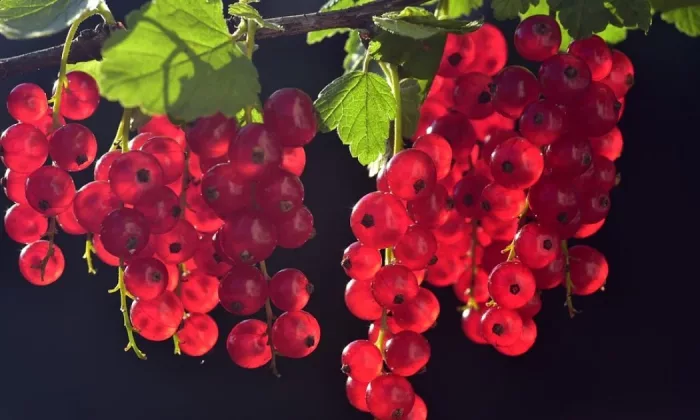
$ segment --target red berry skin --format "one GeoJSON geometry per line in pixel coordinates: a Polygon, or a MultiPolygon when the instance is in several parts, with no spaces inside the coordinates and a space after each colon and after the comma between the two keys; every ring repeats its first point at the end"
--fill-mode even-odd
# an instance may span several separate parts
{"type": "Polygon", "coordinates": [[[536,284],[534,276],[530,270],[525,265],[518,261],[507,261],[496,266],[491,273],[489,277],[489,293],[494,300],[500,307],[508,309],[517,309],[523,306],[534,296],[536,289],[536,284]]]}
{"type": "Polygon", "coordinates": [[[537,291],[533,296],[524,306],[518,309],[518,313],[520,314],[524,322],[528,319],[530,319],[537,315],[541,310],[542,307],[541,292],[537,291]]]}
{"type": "Polygon", "coordinates": [[[139,333],[144,338],[151,341],[164,341],[170,338],[175,334],[181,323],[184,315],[184,309],[181,302],[175,293],[166,290],[157,298],[150,300],[135,300],[132,304],[130,311],[130,318],[135,331],[139,333]]]}
{"type": "Polygon", "coordinates": [[[274,250],[278,240],[278,232],[274,224],[268,219],[258,214],[243,210],[232,215],[227,219],[221,230],[222,235],[221,242],[225,254],[238,263],[249,264],[257,263],[266,259],[271,255],[274,250]]]}
{"type": "Polygon", "coordinates": [[[219,300],[223,308],[234,314],[247,316],[254,314],[264,306],[265,302],[269,295],[268,285],[262,274],[257,268],[245,265],[236,266],[221,280],[218,291],[219,300]]]}
{"type": "Polygon", "coordinates": [[[134,204],[134,208],[143,214],[149,222],[151,228],[151,232],[155,234],[163,234],[173,229],[176,225],[181,216],[183,210],[180,206],[180,198],[171,190],[163,185],[152,190],[147,194],[142,195],[134,204]]]}
{"type": "Polygon", "coordinates": [[[13,202],[20,204],[27,204],[27,200],[25,190],[25,185],[28,174],[25,174],[10,170],[11,169],[6,169],[4,176],[0,178],[0,182],[7,198],[13,202]]]}
{"type": "Polygon", "coordinates": [[[452,149],[447,140],[437,134],[426,134],[416,139],[413,145],[413,148],[424,152],[432,159],[436,169],[436,175],[438,181],[445,178],[449,174],[452,163],[452,149]]]}
{"type": "Polygon", "coordinates": [[[239,173],[244,179],[251,180],[257,180],[262,178],[278,167],[282,161],[282,145],[279,139],[264,125],[255,123],[251,123],[241,128],[237,135],[230,144],[228,154],[231,163],[235,165],[239,173]]]}
{"type": "Polygon", "coordinates": [[[96,162],[93,174],[95,181],[109,181],[109,171],[112,164],[118,157],[122,155],[122,152],[118,150],[109,151],[101,156],[96,162]]]}
{"type": "Polygon", "coordinates": [[[372,293],[377,302],[382,306],[388,309],[392,309],[399,305],[412,300],[417,295],[419,288],[416,277],[411,270],[404,266],[395,264],[382,267],[377,273],[372,281],[372,293]]]}
{"type": "Polygon", "coordinates": [[[484,303],[489,300],[488,281],[489,276],[483,267],[478,267],[475,274],[472,273],[472,267],[468,267],[461,275],[456,283],[453,284],[453,290],[457,298],[464,303],[468,303],[470,298],[473,297],[474,301],[478,303],[484,303]]]}
{"type": "Polygon", "coordinates": [[[579,199],[581,216],[581,222],[587,224],[596,223],[606,218],[610,210],[611,202],[610,197],[608,192],[602,189],[594,189],[585,190],[581,195],[579,199]]]}
{"type": "Polygon", "coordinates": [[[618,50],[614,49],[612,51],[612,68],[610,72],[601,82],[609,86],[614,92],[618,99],[623,98],[634,84],[634,68],[632,62],[625,54],[618,50]]]}
{"type": "Polygon", "coordinates": [[[177,264],[182,263],[192,258],[197,248],[199,237],[197,232],[189,222],[180,218],[171,230],[163,234],[156,235],[156,247],[155,251],[160,258],[167,264],[177,264]]]}
{"type": "MultiPolygon", "coordinates": [[[[41,131],[47,137],[51,135],[55,130],[53,122],[53,110],[50,106],[44,115],[37,120],[29,123],[41,131]]],[[[59,126],[63,126],[67,124],[63,117],[59,115],[59,126]]]]}
{"type": "Polygon", "coordinates": [[[490,166],[493,177],[497,183],[507,188],[514,189],[524,189],[533,186],[539,179],[544,169],[544,160],[541,150],[523,138],[518,137],[514,137],[497,146],[491,156],[491,161],[490,166]]]}
{"type": "Polygon", "coordinates": [[[232,265],[226,260],[224,256],[219,255],[213,244],[213,238],[209,239],[205,237],[201,239],[200,243],[193,257],[197,267],[209,275],[216,277],[222,277],[231,269],[232,265]]]}
{"type": "Polygon", "coordinates": [[[474,43],[472,39],[466,35],[454,34],[448,34],[439,68],[437,74],[445,78],[455,78],[467,73],[468,69],[474,58],[475,52],[474,43]]]}
{"type": "Polygon", "coordinates": [[[412,270],[417,270],[422,269],[431,263],[437,250],[437,242],[432,232],[428,229],[419,225],[411,225],[406,232],[393,249],[397,263],[398,263],[412,270]]]}
{"type": "Polygon", "coordinates": [[[594,137],[603,135],[607,133],[615,127],[619,119],[619,112],[622,105],[616,98],[614,92],[607,86],[599,82],[593,82],[583,95],[576,109],[575,116],[575,121],[577,125],[584,134],[594,137]]]}
{"type": "Polygon", "coordinates": [[[565,260],[563,254],[559,253],[555,259],[542,269],[533,270],[538,290],[549,290],[554,288],[563,283],[565,274],[565,260]]]}
{"type": "Polygon", "coordinates": [[[83,235],[87,233],[87,231],[78,221],[75,215],[74,208],[73,206],[69,206],[65,211],[60,214],[56,216],[59,228],[64,232],[70,235],[83,235]]]}
{"type": "Polygon", "coordinates": [[[149,141],[149,140],[158,136],[153,133],[149,132],[141,132],[137,135],[128,142],[129,150],[140,150],[145,143],[149,141]]]}
{"type": "Polygon", "coordinates": [[[380,318],[382,314],[382,308],[377,302],[372,294],[371,282],[367,281],[350,280],[346,286],[344,297],[346,306],[353,316],[366,321],[372,321],[380,318]]]}
{"type": "Polygon", "coordinates": [[[452,148],[454,159],[459,162],[467,161],[477,140],[475,132],[468,119],[464,118],[464,115],[455,111],[451,111],[433,122],[427,130],[426,134],[436,134],[441,136],[448,141],[452,148]]]}
{"type": "Polygon", "coordinates": [[[377,249],[366,246],[358,242],[354,242],[345,249],[341,263],[341,265],[349,277],[361,281],[370,281],[382,265],[382,257],[380,253],[377,249]]]}
{"type": "Polygon", "coordinates": [[[615,161],[621,156],[623,148],[623,137],[621,132],[618,127],[614,127],[612,130],[602,136],[589,138],[593,154],[605,157],[611,161],[615,161]]]}
{"type": "Polygon", "coordinates": [[[562,180],[569,180],[585,172],[590,166],[592,162],[592,153],[590,144],[586,138],[578,135],[569,135],[562,138],[558,141],[548,146],[545,151],[545,164],[555,178],[562,180]]]}
{"type": "Polygon", "coordinates": [[[473,61],[469,67],[469,71],[475,71],[485,73],[492,76],[499,72],[504,66],[507,61],[508,53],[508,49],[506,40],[500,29],[494,25],[489,23],[485,23],[477,30],[466,35],[473,41],[472,46],[476,49],[473,61]]]}
{"type": "Polygon", "coordinates": [[[522,113],[526,106],[537,101],[540,93],[540,89],[538,81],[534,74],[524,67],[518,66],[507,66],[493,78],[493,84],[495,88],[493,95],[493,106],[498,112],[511,119],[517,119],[522,113]]]}
{"type": "Polygon", "coordinates": [[[139,254],[148,244],[150,233],[150,229],[147,221],[141,213],[133,209],[125,208],[121,208],[111,212],[103,219],[100,231],[100,237],[106,251],[118,258],[123,259],[139,254]]]}
{"type": "Polygon", "coordinates": [[[5,166],[11,170],[21,173],[30,173],[40,168],[45,162],[47,158],[49,149],[49,144],[44,134],[33,126],[29,124],[18,123],[7,128],[0,137],[0,159],[5,166]]]}
{"type": "Polygon", "coordinates": [[[135,297],[139,299],[148,300],[154,299],[161,295],[166,289],[168,282],[168,272],[165,264],[154,258],[151,257],[147,258],[135,258],[128,263],[124,272],[124,280],[127,290],[135,297]]]}
{"type": "Polygon", "coordinates": [[[398,326],[405,330],[409,330],[418,333],[423,333],[435,325],[440,312],[440,305],[434,294],[429,290],[425,288],[420,288],[415,298],[410,301],[395,307],[393,311],[393,318],[396,322],[398,326]]]}
{"type": "Polygon", "coordinates": [[[19,122],[26,123],[33,123],[45,116],[48,109],[48,101],[46,93],[38,85],[31,83],[22,83],[12,89],[7,98],[7,108],[10,115],[19,122]]]}
{"type": "Polygon", "coordinates": [[[279,220],[287,217],[293,209],[299,207],[303,204],[304,196],[304,186],[299,178],[280,170],[274,172],[254,188],[256,195],[255,200],[261,210],[273,220],[279,220]]]}
{"type": "Polygon", "coordinates": [[[182,175],[184,171],[185,159],[184,149],[174,140],[167,137],[153,137],[146,142],[140,149],[140,150],[153,156],[157,159],[163,171],[163,183],[168,184],[178,180],[182,175]]]}
{"type": "Polygon", "coordinates": [[[28,282],[36,286],[47,286],[57,281],[63,273],[65,266],[65,260],[62,252],[58,245],[54,244],[52,253],[45,267],[43,278],[41,271],[41,263],[46,256],[49,250],[49,242],[45,240],[40,240],[26,245],[21,251],[19,257],[19,268],[22,275],[28,282]]]}
{"type": "Polygon", "coordinates": [[[271,277],[269,284],[269,293],[272,303],[278,308],[283,311],[297,311],[303,309],[307,304],[314,289],[313,285],[309,282],[307,277],[300,270],[289,268],[281,270],[271,277]]]}
{"type": "Polygon", "coordinates": [[[569,45],[568,53],[586,62],[590,70],[593,81],[599,81],[605,78],[610,74],[613,65],[612,52],[604,40],[597,35],[592,35],[591,37],[575,40],[569,45]]]}
{"type": "Polygon", "coordinates": [[[188,312],[207,313],[213,310],[219,302],[218,290],[220,285],[219,280],[215,277],[207,274],[202,270],[198,268],[191,271],[181,278],[181,285],[180,296],[184,307],[188,312]]]}
{"type": "Polygon", "coordinates": [[[526,266],[532,269],[542,269],[555,260],[560,251],[560,240],[557,234],[551,230],[537,223],[530,223],[525,225],[519,230],[514,239],[515,250],[519,260],[526,266]]]}
{"type": "Polygon", "coordinates": [[[5,212],[4,221],[5,231],[10,238],[16,242],[27,244],[40,240],[46,232],[48,228],[48,222],[46,218],[26,204],[15,204],[5,212]]]}
{"type": "Polygon", "coordinates": [[[391,247],[396,244],[406,231],[410,223],[405,207],[399,199],[390,194],[378,192],[372,192],[361,198],[353,208],[350,220],[351,229],[358,240],[365,245],[378,249],[391,247]]]}
{"type": "Polygon", "coordinates": [[[366,383],[381,375],[384,361],[381,352],[375,344],[367,340],[355,340],[347,345],[342,351],[341,362],[342,366],[340,370],[354,380],[366,383]]]}
{"type": "Polygon", "coordinates": [[[555,55],[559,50],[562,39],[562,35],[561,30],[556,20],[549,16],[545,15],[533,15],[523,20],[516,28],[514,38],[515,47],[518,53],[525,59],[531,61],[543,61],[555,55]]]}
{"type": "Polygon", "coordinates": [[[525,199],[525,194],[523,190],[517,189],[509,189],[495,183],[491,183],[484,188],[481,194],[479,205],[483,214],[489,217],[493,217],[499,220],[506,221],[511,220],[517,217],[522,213],[526,206],[525,199]]]}
{"type": "Polygon", "coordinates": [[[574,236],[574,237],[579,239],[591,237],[601,229],[605,222],[605,219],[598,222],[590,224],[583,224],[577,231],[574,236]]]}
{"type": "Polygon", "coordinates": [[[85,185],[76,193],[73,205],[75,216],[80,225],[88,231],[92,233],[100,233],[103,219],[111,212],[120,208],[122,203],[112,191],[108,182],[100,181],[94,181],[85,185]]]}
{"type": "Polygon", "coordinates": [[[585,245],[577,245],[569,249],[569,255],[571,279],[573,286],[572,290],[574,294],[583,296],[593,294],[604,286],[607,280],[609,269],[608,264],[604,256],[600,252],[593,248],[585,245]]]}
{"type": "Polygon", "coordinates": [[[278,220],[276,224],[278,235],[278,246],[289,249],[295,249],[300,247],[315,236],[314,221],[313,215],[308,208],[303,206],[293,209],[283,220],[278,220]]]}
{"type": "Polygon", "coordinates": [[[139,133],[150,133],[156,136],[164,136],[173,139],[184,148],[186,142],[185,137],[185,133],[179,126],[172,124],[166,115],[155,115],[148,122],[139,128],[139,133]]]}
{"type": "Polygon", "coordinates": [[[569,54],[559,54],[550,58],[543,62],[539,70],[539,79],[541,86],[541,90],[546,99],[565,104],[574,103],[579,100],[591,83],[591,74],[587,65],[584,61],[569,54]]]}
{"type": "Polygon", "coordinates": [[[617,174],[615,164],[607,158],[598,155],[594,155],[590,167],[583,173],[574,179],[573,185],[577,191],[582,192],[589,190],[596,190],[609,191],[615,186],[617,174]]]}
{"type": "Polygon", "coordinates": [[[437,254],[436,252],[437,259],[436,263],[428,267],[425,278],[425,282],[437,287],[445,287],[455,283],[464,270],[464,265],[459,255],[453,252],[448,245],[439,244],[437,254]]]}
{"type": "Polygon", "coordinates": [[[415,393],[409,381],[401,376],[393,374],[386,374],[378,377],[371,381],[367,387],[366,396],[367,404],[371,414],[379,420],[389,420],[406,419],[415,401],[415,393]]]}
{"type": "MultiPolygon", "coordinates": [[[[381,325],[382,321],[379,319],[373,322],[369,325],[368,332],[368,339],[373,343],[377,343],[382,326],[381,325]]],[[[396,333],[404,330],[397,325],[393,317],[394,316],[387,316],[387,325],[388,329],[384,331],[384,337],[385,341],[392,337],[396,333]]]]}
{"type": "Polygon", "coordinates": [[[407,149],[396,154],[388,163],[386,170],[386,177],[389,188],[392,194],[404,200],[412,200],[428,196],[434,188],[437,181],[436,168],[431,158],[425,153],[419,150],[413,149],[407,149]]]}
{"type": "Polygon", "coordinates": [[[358,410],[365,412],[369,412],[369,408],[367,407],[366,396],[366,391],[368,384],[354,380],[352,377],[348,377],[346,383],[346,395],[351,405],[358,410]]]}
{"type": "Polygon", "coordinates": [[[530,210],[535,214],[539,223],[550,228],[556,229],[567,224],[576,218],[578,211],[578,203],[577,196],[574,189],[569,185],[551,180],[542,180],[530,189],[528,196],[528,202],[530,206],[530,210]]]}
{"type": "Polygon", "coordinates": [[[401,331],[386,342],[385,349],[385,356],[387,365],[393,374],[395,374],[406,377],[414,375],[424,368],[431,356],[431,349],[428,341],[419,333],[412,331],[401,331]]]}
{"type": "Polygon", "coordinates": [[[537,146],[545,146],[554,143],[562,134],[567,126],[565,125],[566,115],[562,109],[552,102],[547,100],[542,100],[528,105],[524,110],[519,122],[519,128],[520,132],[528,141],[537,146]]]}
{"type": "Polygon", "coordinates": [[[477,217],[481,215],[483,211],[480,205],[483,190],[490,183],[488,178],[471,172],[466,175],[455,185],[453,193],[455,210],[463,217],[477,217]]]}
{"type": "Polygon", "coordinates": [[[25,188],[25,192],[28,204],[35,210],[46,216],[54,216],[66,210],[73,202],[76,193],[74,181],[67,172],[55,166],[43,166],[30,174],[26,181],[25,188]]]}
{"type": "Polygon", "coordinates": [[[236,324],[227,337],[226,346],[229,355],[235,364],[243,368],[252,369],[258,368],[268,363],[271,359],[272,355],[271,348],[268,343],[268,329],[265,322],[255,319],[248,319],[236,324]]]}
{"type": "Polygon", "coordinates": [[[86,73],[79,71],[72,71],[66,74],[67,84],[62,92],[60,112],[64,117],[73,120],[83,120],[88,118],[93,115],[99,104],[100,100],[100,93],[96,82],[93,77],[86,73]]]}
{"type": "Polygon", "coordinates": [[[453,107],[467,118],[472,119],[482,119],[487,117],[494,112],[494,106],[492,100],[491,87],[493,80],[490,76],[482,73],[471,72],[457,78],[453,93],[453,107]]]}
{"type": "Polygon", "coordinates": [[[228,153],[230,143],[234,140],[238,129],[235,119],[230,119],[219,113],[218,113],[212,116],[199,118],[192,127],[188,129],[186,133],[187,143],[191,151],[203,159],[216,158],[224,156],[228,153]]]}
{"type": "Polygon", "coordinates": [[[483,331],[481,321],[482,315],[487,308],[481,304],[479,309],[467,309],[462,313],[461,324],[462,330],[466,337],[476,344],[487,344],[487,342],[483,335],[483,331]]]}
{"type": "Polygon", "coordinates": [[[304,149],[301,147],[284,147],[283,150],[282,160],[279,166],[281,169],[291,174],[300,177],[304,171],[306,163],[306,155],[304,149]]]}
{"type": "Polygon", "coordinates": [[[201,193],[205,203],[220,217],[225,218],[242,209],[249,203],[252,198],[251,184],[247,182],[238,174],[234,165],[229,163],[223,163],[215,166],[207,171],[202,178],[201,185],[201,193]]]}
{"type": "Polygon", "coordinates": [[[522,318],[516,311],[504,308],[494,307],[485,311],[481,318],[482,330],[484,338],[489,344],[501,346],[508,346],[514,344],[518,339],[522,332],[522,318]]]}
{"type": "Polygon", "coordinates": [[[100,260],[105,264],[112,267],[119,267],[119,258],[106,251],[103,244],[99,233],[93,235],[92,243],[94,247],[95,253],[100,260]]]}
{"type": "Polygon", "coordinates": [[[208,315],[200,313],[191,313],[189,317],[184,320],[183,327],[177,332],[180,348],[184,354],[194,357],[202,356],[210,351],[216,343],[219,334],[218,327],[215,321],[208,315]]]}
{"type": "MultiPolygon", "coordinates": [[[[429,196],[415,200],[409,201],[406,206],[407,211],[410,216],[408,222],[412,221],[419,225],[430,228],[437,228],[447,221],[455,204],[445,188],[441,185],[436,185],[435,189],[429,196]]],[[[392,203],[390,212],[391,218],[395,223],[403,225],[403,215],[395,204],[392,203]],[[399,211],[397,221],[396,215],[393,211],[399,211]]],[[[390,237],[394,239],[394,232],[390,237]]],[[[376,246],[377,250],[383,246],[376,246]]],[[[406,223],[407,228],[410,223],[406,223]]],[[[390,217],[386,215],[382,217],[390,217]]]]}
{"type": "Polygon", "coordinates": [[[142,151],[131,151],[123,153],[113,161],[110,167],[108,178],[111,186],[115,194],[123,201],[128,204],[133,204],[144,194],[156,187],[164,185],[163,170],[156,158],[142,151]]]}
{"type": "Polygon", "coordinates": [[[406,419],[407,420],[426,420],[428,412],[427,407],[423,399],[419,396],[415,394],[415,399],[414,404],[406,419]]]}
{"type": "Polygon", "coordinates": [[[284,88],[276,91],[268,98],[264,105],[264,120],[266,125],[280,140],[284,147],[303,147],[312,141],[317,132],[316,116],[312,99],[304,92],[298,89],[290,88],[284,88]]]}
{"type": "Polygon", "coordinates": [[[498,345],[494,346],[499,353],[510,356],[518,356],[525,353],[533,346],[537,336],[537,330],[535,322],[530,318],[525,318],[523,321],[522,330],[520,336],[516,341],[516,342],[508,346],[500,346],[498,345]]]}
{"type": "Polygon", "coordinates": [[[57,166],[70,172],[80,171],[85,169],[93,163],[95,159],[97,151],[97,141],[91,130],[80,124],[68,124],[59,128],[51,135],[49,145],[49,154],[51,158],[57,166]]]}
{"type": "Polygon", "coordinates": [[[293,311],[286,312],[279,316],[272,326],[271,338],[275,349],[281,356],[292,358],[302,358],[307,356],[313,352],[319,344],[320,338],[320,327],[316,319],[310,314],[304,311],[293,311]]]}

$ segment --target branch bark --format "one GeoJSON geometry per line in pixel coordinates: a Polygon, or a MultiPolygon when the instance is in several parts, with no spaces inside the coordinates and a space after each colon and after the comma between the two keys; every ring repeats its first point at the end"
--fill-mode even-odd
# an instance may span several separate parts
{"type": "MultiPolygon", "coordinates": [[[[278,37],[299,35],[318,30],[341,28],[351,28],[358,29],[367,28],[371,25],[372,17],[390,11],[398,10],[408,6],[422,3],[426,0],[379,0],[375,2],[338,11],[321,13],[321,12],[268,19],[268,21],[283,26],[286,31],[277,31],[266,29],[260,29],[256,35],[256,39],[269,39],[278,37]]],[[[22,55],[0,59],[0,80],[48,67],[59,67],[63,44],[52,47],[27,53],[22,55]]],[[[114,26],[99,25],[94,29],[83,30],[73,42],[69,58],[69,63],[82,62],[100,58],[101,47],[112,31],[124,29],[122,25],[114,26]]],[[[230,19],[229,24],[235,27],[237,23],[237,19],[230,19]]]]}

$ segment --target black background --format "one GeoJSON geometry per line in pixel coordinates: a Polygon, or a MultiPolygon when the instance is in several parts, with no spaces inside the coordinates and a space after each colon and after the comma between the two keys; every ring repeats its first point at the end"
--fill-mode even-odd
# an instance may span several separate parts
{"type": "MultiPolygon", "coordinates": [[[[538,317],[539,336],[533,350],[521,358],[509,358],[468,341],[460,331],[457,303],[450,289],[438,291],[443,310],[437,327],[427,333],[434,353],[427,372],[411,380],[418,393],[427,401],[431,419],[484,418],[593,419],[654,419],[670,417],[678,409],[681,418],[689,418],[690,399],[672,404],[672,335],[665,313],[678,301],[683,301],[683,288],[667,286],[687,272],[680,266],[684,245],[676,241],[694,227],[692,205],[697,163],[698,67],[700,40],[686,37],[656,18],[649,35],[634,31],[620,47],[636,65],[636,85],[629,95],[621,128],[625,137],[625,151],[618,165],[623,184],[613,192],[613,209],[603,230],[588,242],[606,254],[611,268],[607,291],[574,301],[584,314],[569,320],[560,290],[544,294],[544,310],[538,317]]],[[[122,350],[126,342],[117,296],[105,293],[116,283],[116,270],[102,265],[97,276],[88,276],[82,257],[83,238],[57,237],[67,259],[66,272],[56,284],[45,288],[33,287],[21,278],[16,264],[20,246],[1,234],[0,315],[0,420],[71,419],[75,420],[150,419],[361,419],[370,417],[354,410],[346,401],[338,357],[347,342],[366,336],[366,324],[352,317],[342,302],[346,278],[339,265],[340,254],[353,239],[347,220],[353,203],[373,188],[373,182],[334,135],[319,135],[307,149],[308,165],[304,177],[308,207],[314,212],[318,236],[299,251],[275,253],[268,265],[272,271],[291,266],[305,271],[317,289],[307,309],[318,318],[322,328],[321,343],[316,352],[304,360],[280,360],[281,379],[276,379],[266,370],[246,371],[230,362],[221,338],[212,352],[202,359],[172,356],[172,343],[139,342],[150,358],[145,362],[122,350]]],[[[304,37],[285,37],[263,43],[255,58],[263,87],[263,98],[280,87],[296,86],[314,96],[341,71],[343,37],[307,48],[304,37]]],[[[88,122],[106,151],[118,125],[120,107],[106,101],[88,122]]],[[[290,1],[268,0],[259,5],[263,14],[269,17],[315,11],[322,0],[290,1]]],[[[61,43],[63,35],[46,39],[23,41],[0,40],[0,56],[10,56],[61,43]]],[[[0,98],[19,82],[32,81],[50,91],[57,69],[49,69],[0,82],[0,98]]],[[[117,20],[143,2],[133,0],[110,1],[117,20]]],[[[222,337],[238,319],[216,310],[222,337]]],[[[89,181],[91,170],[76,177],[78,187],[89,181]]],[[[516,23],[499,24],[509,38],[516,23]]],[[[1,112],[0,127],[12,124],[8,114],[1,112]]],[[[0,199],[2,209],[10,206],[4,195],[0,199]]],[[[686,336],[693,340],[695,322],[686,336]]]]}

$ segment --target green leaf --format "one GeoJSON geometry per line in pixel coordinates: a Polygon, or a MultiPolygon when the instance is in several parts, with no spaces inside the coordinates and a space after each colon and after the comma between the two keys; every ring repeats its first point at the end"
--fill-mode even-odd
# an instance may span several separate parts
{"type": "Polygon", "coordinates": [[[0,33],[9,39],[24,39],[48,36],[59,32],[70,26],[84,11],[97,9],[102,0],[0,0],[0,33]]]}
{"type": "MultiPolygon", "coordinates": [[[[341,10],[356,6],[359,6],[374,1],[372,0],[330,0],[321,7],[320,12],[324,12],[341,10]]],[[[341,33],[345,33],[351,30],[350,28],[336,28],[330,29],[309,32],[307,35],[307,44],[312,44],[320,42],[325,39],[341,33]]]]}
{"type": "Polygon", "coordinates": [[[402,106],[402,133],[404,138],[408,138],[413,137],[418,125],[420,114],[420,108],[423,97],[420,84],[417,79],[402,79],[400,83],[402,106]]]}
{"type": "Polygon", "coordinates": [[[347,54],[343,62],[343,67],[346,73],[351,71],[355,71],[361,66],[365,56],[366,50],[360,38],[359,31],[355,30],[350,33],[348,38],[346,41],[344,49],[347,54]]]}
{"type": "Polygon", "coordinates": [[[320,116],[320,129],[326,133],[336,128],[342,142],[350,147],[351,155],[359,160],[361,164],[367,165],[377,159],[385,151],[385,144],[389,134],[390,121],[394,119],[396,114],[396,101],[387,82],[380,75],[357,71],[348,73],[333,81],[322,90],[314,104],[320,116]]]}
{"type": "Polygon", "coordinates": [[[610,4],[612,5],[615,14],[621,19],[624,26],[632,28],[639,28],[647,32],[651,25],[652,11],[649,0],[610,0],[610,4]]]}
{"type": "Polygon", "coordinates": [[[412,77],[418,79],[432,79],[437,72],[446,40],[446,35],[442,34],[423,40],[417,40],[407,37],[396,35],[385,31],[381,31],[370,43],[369,51],[374,60],[386,62],[400,66],[400,71],[403,77],[412,77]]]}
{"type": "Polygon", "coordinates": [[[623,26],[619,20],[605,5],[603,0],[549,0],[549,4],[551,8],[557,11],[557,16],[562,25],[565,27],[571,37],[575,39],[579,39],[587,37],[595,33],[603,31],[607,28],[608,24],[612,24],[616,26],[623,26]]]}
{"type": "Polygon", "coordinates": [[[239,2],[230,5],[228,11],[229,15],[251,20],[255,22],[259,28],[260,27],[280,31],[284,31],[283,27],[279,25],[265,21],[256,9],[245,2],[239,2]]]}
{"type": "MultiPolygon", "coordinates": [[[[259,107],[254,107],[251,112],[252,122],[255,123],[263,123],[263,114],[259,107]]],[[[245,126],[246,122],[245,109],[241,109],[236,115],[237,122],[239,127],[245,126]]]]}
{"type": "Polygon", "coordinates": [[[158,0],[150,3],[128,15],[126,21],[129,31],[116,31],[107,41],[103,49],[101,94],[110,100],[119,102],[126,108],[140,107],[146,114],[167,114],[172,118],[188,121],[219,112],[232,118],[244,106],[257,104],[260,88],[257,72],[251,61],[247,59],[238,44],[232,42],[223,13],[222,0],[158,0]]]}
{"type": "Polygon", "coordinates": [[[519,13],[525,13],[531,5],[536,5],[539,0],[492,0],[491,5],[495,18],[499,20],[511,19],[517,17],[519,13]]]}
{"type": "Polygon", "coordinates": [[[466,33],[474,31],[480,27],[480,22],[476,21],[452,20],[439,20],[431,13],[423,8],[415,7],[407,7],[399,12],[387,12],[380,16],[373,17],[374,23],[382,29],[389,32],[397,35],[415,39],[427,39],[439,34],[448,33],[466,33]]]}
{"type": "Polygon", "coordinates": [[[621,42],[625,40],[627,36],[627,28],[615,26],[609,23],[605,30],[595,33],[600,37],[610,44],[616,44],[621,42]]]}
{"type": "Polygon", "coordinates": [[[448,0],[444,2],[447,6],[443,6],[443,17],[452,18],[458,18],[463,16],[467,16],[474,10],[479,8],[483,6],[483,0],[448,0]]]}
{"type": "Polygon", "coordinates": [[[677,9],[684,8],[694,7],[699,5],[697,0],[650,0],[650,3],[653,10],[657,12],[664,12],[677,9]]]}
{"type": "Polygon", "coordinates": [[[692,37],[700,36],[700,6],[695,6],[693,7],[681,8],[665,12],[661,14],[661,18],[666,22],[674,24],[679,31],[692,37]]]}
{"type": "Polygon", "coordinates": [[[92,60],[90,61],[82,62],[74,64],[67,64],[67,72],[76,71],[81,71],[91,75],[100,85],[102,76],[101,68],[102,62],[97,60],[92,60]]]}

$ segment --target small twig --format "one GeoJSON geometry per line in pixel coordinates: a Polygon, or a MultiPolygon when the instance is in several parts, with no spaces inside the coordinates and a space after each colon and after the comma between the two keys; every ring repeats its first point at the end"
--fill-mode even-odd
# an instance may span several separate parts
{"type": "Polygon", "coordinates": [[[48,248],[46,254],[39,263],[32,268],[38,268],[40,271],[40,278],[42,282],[44,281],[46,269],[51,258],[54,254],[54,248],[55,236],[57,232],[56,223],[56,217],[49,217],[49,226],[46,235],[48,238],[48,248]]]}
{"type": "Polygon", "coordinates": [[[139,349],[136,343],[130,318],[127,306],[127,300],[126,302],[127,293],[124,278],[124,261],[120,259],[118,273],[118,282],[117,287],[120,293],[120,309],[122,313],[124,322],[124,326],[126,330],[128,338],[128,343],[124,350],[124,351],[133,350],[138,358],[144,360],[146,359],[146,354],[139,349]]]}
{"type": "Polygon", "coordinates": [[[566,302],[566,304],[570,318],[573,318],[577,313],[581,313],[573,305],[572,295],[573,283],[571,277],[570,260],[567,241],[563,239],[561,246],[562,250],[565,260],[565,264],[564,268],[565,272],[566,302]]]}
{"type": "Polygon", "coordinates": [[[85,246],[85,250],[82,258],[86,260],[89,275],[90,274],[97,274],[96,270],[93,263],[92,255],[95,251],[94,246],[92,242],[92,234],[88,233],[86,236],[85,246]]]}
{"type": "MultiPolygon", "coordinates": [[[[272,310],[271,300],[268,298],[265,303],[265,309],[267,325],[267,332],[268,344],[271,350],[271,355],[270,368],[273,374],[274,375],[279,378],[281,375],[278,370],[276,362],[276,352],[274,346],[272,342],[272,329],[275,318],[274,314],[272,310]]],[[[266,281],[270,282],[270,277],[268,273],[265,261],[260,261],[260,269],[266,281]]]]}

